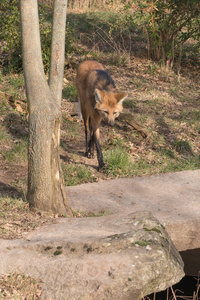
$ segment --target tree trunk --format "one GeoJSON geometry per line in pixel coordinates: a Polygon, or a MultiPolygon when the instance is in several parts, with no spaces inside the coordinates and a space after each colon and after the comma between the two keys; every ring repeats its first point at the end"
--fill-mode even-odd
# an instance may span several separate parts
{"type": "MultiPolygon", "coordinates": [[[[67,1],[59,0],[55,0],[54,7],[54,16],[62,10],[59,19],[59,24],[53,26],[53,31],[60,26],[62,33],[59,37],[60,41],[56,42],[57,49],[52,45],[51,65],[52,75],[50,73],[49,86],[45,77],[42,59],[39,28],[38,10],[37,1],[33,0],[21,0],[21,18],[24,72],[29,114],[29,140],[28,163],[28,192],[27,197],[30,204],[30,208],[35,208],[55,213],[61,215],[71,215],[71,211],[69,207],[64,185],[59,155],[60,135],[60,111],[62,87],[64,62],[64,45],[66,16],[67,1]]],[[[56,16],[55,20],[58,20],[58,16],[56,16]]]]}

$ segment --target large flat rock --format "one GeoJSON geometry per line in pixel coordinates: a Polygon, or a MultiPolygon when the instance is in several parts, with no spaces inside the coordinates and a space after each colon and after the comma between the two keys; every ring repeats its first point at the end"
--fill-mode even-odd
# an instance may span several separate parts
{"type": "Polygon", "coordinates": [[[97,212],[103,211],[107,211],[112,214],[136,212],[141,211],[150,211],[166,228],[173,242],[179,251],[190,249],[200,248],[200,169],[193,171],[186,171],[150,176],[105,181],[97,183],[92,183],[71,187],[67,187],[67,192],[70,204],[73,209],[77,210],[97,212]]]}
{"type": "Polygon", "coordinates": [[[136,178],[112,180],[98,183],[88,184],[72,187],[66,187],[70,204],[73,209],[97,213],[103,210],[109,212],[109,215],[101,217],[73,219],[59,219],[57,224],[47,225],[26,235],[20,240],[0,240],[0,274],[8,273],[16,270],[41,279],[43,288],[42,299],[58,300],[62,299],[79,300],[130,300],[138,300],[148,294],[162,290],[180,281],[184,275],[183,268],[183,262],[177,250],[181,251],[200,247],[200,170],[136,178]]]}
{"type": "Polygon", "coordinates": [[[42,299],[61,300],[61,299],[80,300],[138,300],[151,293],[162,290],[180,281],[184,275],[182,260],[164,228],[151,213],[145,212],[126,215],[113,215],[96,218],[64,219],[58,220],[58,224],[47,225],[27,235],[21,240],[0,240],[0,274],[8,273],[16,270],[41,279],[43,288],[42,299]]]}

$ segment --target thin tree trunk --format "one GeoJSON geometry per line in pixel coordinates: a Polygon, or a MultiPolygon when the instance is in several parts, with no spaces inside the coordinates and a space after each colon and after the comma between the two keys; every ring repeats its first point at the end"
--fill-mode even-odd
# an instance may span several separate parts
{"type": "MultiPolygon", "coordinates": [[[[37,1],[33,0],[21,0],[21,18],[23,50],[23,60],[25,80],[29,112],[29,140],[28,163],[28,192],[27,197],[32,209],[36,208],[62,215],[71,215],[71,211],[69,207],[63,181],[59,155],[60,133],[60,109],[63,74],[63,55],[63,35],[60,41],[60,45],[57,50],[52,50],[52,69],[53,75],[50,75],[50,87],[48,84],[45,77],[42,58],[39,29],[38,10],[37,1]]],[[[65,32],[66,12],[66,8],[62,4],[62,8],[65,12],[60,18],[58,26],[63,27],[65,32]]],[[[61,3],[65,1],[56,0],[55,6],[61,3]]]]}

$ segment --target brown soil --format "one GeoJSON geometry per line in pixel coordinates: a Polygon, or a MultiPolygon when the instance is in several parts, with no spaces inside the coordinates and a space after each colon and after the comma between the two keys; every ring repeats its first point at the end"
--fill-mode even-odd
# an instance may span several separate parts
{"type": "MultiPolygon", "coordinates": [[[[149,63],[145,60],[136,59],[130,67],[124,67],[106,66],[114,79],[119,91],[127,91],[130,99],[139,101],[130,108],[124,108],[125,113],[131,113],[135,121],[141,125],[145,132],[152,125],[151,131],[160,131],[169,141],[172,135],[166,124],[159,124],[159,118],[163,118],[163,114],[168,115],[172,114],[171,119],[178,118],[183,110],[192,110],[199,107],[199,91],[192,89],[192,85],[196,88],[195,84],[199,77],[194,77],[192,81],[187,78],[182,77],[182,82],[178,88],[177,93],[173,95],[173,101],[167,103],[163,103],[160,114],[154,110],[152,105],[148,106],[143,106],[146,101],[145,97],[149,97],[149,90],[152,86],[151,98],[161,95],[169,94],[170,90],[177,85],[176,76],[171,72],[164,78],[161,71],[152,75],[147,73],[149,63]],[[153,118],[148,120],[149,124],[142,125],[139,117],[143,114],[147,114],[153,118]],[[183,95],[188,98],[188,102],[179,100],[183,95]],[[138,87],[133,81],[139,79],[138,87]],[[146,83],[141,87],[142,79],[146,83]]],[[[99,173],[97,169],[97,158],[89,159],[84,156],[85,146],[84,128],[83,123],[79,121],[76,111],[77,102],[70,102],[70,99],[63,99],[62,104],[62,111],[64,116],[68,123],[63,122],[61,129],[61,143],[64,143],[65,149],[61,149],[61,159],[64,162],[73,162],[72,154],[76,154],[76,163],[85,165],[90,167],[95,176],[96,181],[109,179],[110,177],[103,172],[99,173]],[[75,122],[75,132],[68,134],[67,132],[75,122]]],[[[130,146],[131,153],[136,156],[148,151],[152,147],[151,138],[151,132],[146,139],[142,133],[126,122],[123,122],[123,116],[118,120],[112,133],[109,128],[103,123],[101,127],[101,143],[109,148],[109,141],[119,137],[127,138],[127,146],[130,146]],[[131,135],[132,131],[137,134],[132,137],[131,135]]],[[[13,163],[9,163],[4,160],[3,152],[11,146],[5,142],[0,147],[0,190],[1,194],[7,194],[18,197],[25,188],[26,184],[22,184],[20,188],[18,182],[26,182],[27,170],[27,162],[13,163]]],[[[10,121],[7,115],[2,115],[1,120],[12,135],[15,142],[20,138],[27,135],[28,128],[26,112],[22,117],[20,112],[14,112],[10,121]]],[[[199,141],[195,133],[190,130],[188,124],[181,124],[183,129],[184,125],[190,135],[188,138],[192,143],[195,154],[200,148],[199,141]]],[[[70,68],[64,73],[68,84],[73,84],[75,73],[75,69],[70,68]]],[[[20,109],[24,112],[28,111],[24,107],[24,101],[20,104],[15,105],[15,111],[20,109]]],[[[6,101],[13,107],[13,103],[7,96],[6,101]]]]}
{"type": "MultiPolygon", "coordinates": [[[[177,83],[177,76],[172,72],[164,73],[160,68],[153,74],[149,73],[149,62],[144,60],[135,59],[131,66],[118,67],[105,65],[115,81],[119,91],[124,91],[128,92],[130,101],[133,101],[133,105],[124,107],[124,112],[132,115],[134,120],[142,130],[136,128],[127,121],[124,121],[123,116],[117,121],[112,131],[103,123],[101,127],[101,143],[105,150],[114,147],[114,141],[122,138],[125,146],[133,160],[147,156],[153,169],[156,159],[155,152],[162,144],[156,146],[154,142],[154,136],[161,135],[170,148],[175,137],[186,138],[192,146],[193,153],[197,154],[200,150],[199,133],[190,122],[181,122],[180,118],[183,111],[190,111],[197,110],[199,106],[199,102],[198,73],[193,72],[194,76],[191,80],[186,77],[182,76],[180,84],[177,83]],[[173,130],[173,132],[165,122],[163,117],[167,117],[170,122],[179,122],[173,130]],[[167,98],[162,104],[157,101],[157,97],[163,97],[163,94],[167,98]],[[146,118],[144,122],[140,121],[142,116],[146,118]],[[147,138],[142,132],[147,132],[147,138]],[[173,89],[173,95],[170,94],[173,89]]],[[[96,182],[113,178],[104,172],[98,172],[97,158],[91,159],[86,158],[84,154],[85,142],[83,121],[79,121],[76,110],[77,100],[67,99],[63,99],[62,106],[63,120],[61,130],[61,159],[63,163],[82,165],[88,166],[96,182]]],[[[11,142],[4,139],[3,143],[0,146],[0,194],[2,197],[9,196],[16,198],[25,198],[27,181],[27,162],[9,162],[4,159],[4,151],[11,149],[11,142]]],[[[27,121],[27,113],[26,104],[24,100],[16,102],[10,101],[10,96],[4,94],[4,100],[13,110],[3,113],[0,118],[3,126],[7,128],[8,132],[12,137],[12,142],[16,142],[27,135],[28,128],[27,121]]],[[[22,216],[18,218],[14,217],[6,226],[4,218],[0,223],[0,229],[2,225],[6,229],[3,237],[8,238],[21,237],[23,231],[28,231],[47,222],[56,222],[56,216],[41,215],[41,213],[30,213],[27,206],[21,211],[17,209],[17,213],[22,216]],[[7,228],[13,226],[13,231],[7,228]]],[[[65,71],[65,87],[73,84],[75,73],[75,68],[70,68],[65,71]]],[[[4,92],[4,83],[0,83],[0,89],[4,92]]],[[[4,210],[1,207],[0,214],[4,210]]]]}

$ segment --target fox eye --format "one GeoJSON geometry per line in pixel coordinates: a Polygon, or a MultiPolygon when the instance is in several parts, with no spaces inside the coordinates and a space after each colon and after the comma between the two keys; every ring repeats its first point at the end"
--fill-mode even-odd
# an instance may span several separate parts
{"type": "Polygon", "coordinates": [[[117,111],[116,111],[112,114],[115,115],[119,112],[117,111]]]}
{"type": "Polygon", "coordinates": [[[108,114],[108,111],[102,111],[106,114],[108,114]]]}

